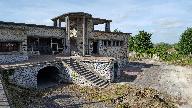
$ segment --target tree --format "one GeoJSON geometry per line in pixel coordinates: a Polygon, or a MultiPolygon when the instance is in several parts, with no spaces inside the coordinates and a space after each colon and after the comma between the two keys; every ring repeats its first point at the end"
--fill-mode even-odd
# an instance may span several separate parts
{"type": "Polygon", "coordinates": [[[132,36],[131,35],[128,39],[128,43],[129,51],[134,51],[134,37],[132,36]]]}
{"type": "Polygon", "coordinates": [[[135,35],[134,40],[134,50],[138,53],[148,53],[148,50],[149,52],[152,47],[153,49],[153,43],[152,45],[151,38],[152,34],[147,32],[146,33],[143,29],[143,31],[139,31],[139,34],[135,35]]]}
{"type": "Polygon", "coordinates": [[[117,27],[113,32],[121,33],[120,32],[122,31],[118,30],[118,29],[117,27]]]}
{"type": "Polygon", "coordinates": [[[192,53],[192,28],[186,28],[188,29],[183,32],[185,33],[182,33],[180,40],[178,44],[179,51],[181,54],[188,55],[192,53]]]}

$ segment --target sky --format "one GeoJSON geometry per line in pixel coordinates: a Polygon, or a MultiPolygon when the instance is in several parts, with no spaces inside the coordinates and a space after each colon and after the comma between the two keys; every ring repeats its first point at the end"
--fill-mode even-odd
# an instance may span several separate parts
{"type": "Polygon", "coordinates": [[[54,25],[50,19],[65,13],[70,12],[86,12],[91,14],[95,17],[103,18],[112,20],[111,26],[111,30],[118,28],[121,32],[132,33],[133,36],[137,34],[139,31],[144,30],[152,34],[152,42],[156,43],[163,42],[170,43],[174,43],[178,42],[182,33],[188,27],[192,27],[192,0],[0,0],[0,21],[12,22],[23,23],[35,24],[46,25],[54,25]]]}

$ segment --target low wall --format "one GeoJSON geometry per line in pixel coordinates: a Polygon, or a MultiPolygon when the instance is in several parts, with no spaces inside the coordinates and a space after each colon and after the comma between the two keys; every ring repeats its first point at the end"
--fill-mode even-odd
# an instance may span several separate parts
{"type": "Polygon", "coordinates": [[[22,67],[15,70],[14,69],[13,75],[9,76],[9,82],[13,84],[15,84],[22,87],[27,88],[37,88],[37,75],[39,70],[47,66],[43,65],[39,65],[41,66],[29,67],[22,67]]]}
{"type": "Polygon", "coordinates": [[[8,63],[12,63],[21,61],[28,60],[28,56],[26,55],[0,55],[0,64],[8,63]]]}

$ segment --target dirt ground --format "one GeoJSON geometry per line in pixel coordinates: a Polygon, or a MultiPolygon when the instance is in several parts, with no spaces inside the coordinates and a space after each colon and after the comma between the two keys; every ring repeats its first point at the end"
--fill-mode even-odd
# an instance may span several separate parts
{"type": "Polygon", "coordinates": [[[161,92],[163,92],[175,97],[181,102],[179,103],[181,108],[192,108],[192,68],[190,67],[186,67],[170,65],[165,63],[153,61],[151,60],[144,60],[142,61],[138,61],[130,62],[129,65],[122,74],[123,74],[120,80],[118,81],[121,83],[127,83],[139,86],[140,87],[148,87],[153,88],[161,92]]]}

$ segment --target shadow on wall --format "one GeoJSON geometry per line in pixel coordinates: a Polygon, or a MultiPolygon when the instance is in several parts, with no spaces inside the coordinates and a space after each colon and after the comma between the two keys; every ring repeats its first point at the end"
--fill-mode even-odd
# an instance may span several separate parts
{"type": "Polygon", "coordinates": [[[142,73],[144,68],[151,68],[153,66],[158,66],[156,65],[143,63],[135,62],[129,62],[128,66],[124,69],[123,70],[121,73],[121,76],[118,82],[133,82],[138,76],[138,75],[142,73]]]}

